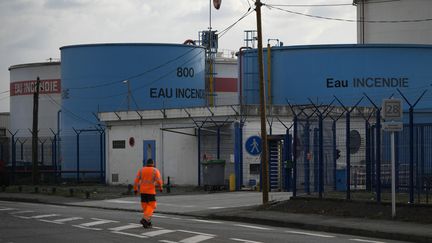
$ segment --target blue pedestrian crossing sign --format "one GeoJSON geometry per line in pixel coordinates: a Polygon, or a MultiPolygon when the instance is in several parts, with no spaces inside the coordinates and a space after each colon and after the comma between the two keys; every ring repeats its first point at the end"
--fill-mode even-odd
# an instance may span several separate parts
{"type": "Polygon", "coordinates": [[[261,153],[262,149],[262,145],[261,138],[258,136],[252,136],[247,139],[245,144],[245,148],[248,153],[252,155],[258,155],[261,153]]]}

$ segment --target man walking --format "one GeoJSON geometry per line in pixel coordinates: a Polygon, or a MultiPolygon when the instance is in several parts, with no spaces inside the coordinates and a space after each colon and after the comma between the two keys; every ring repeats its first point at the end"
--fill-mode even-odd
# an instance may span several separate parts
{"type": "Polygon", "coordinates": [[[138,192],[138,185],[141,196],[141,204],[143,211],[143,217],[140,222],[144,228],[148,228],[152,226],[151,220],[153,213],[157,206],[156,201],[156,186],[157,184],[160,192],[164,189],[162,187],[163,183],[161,177],[160,171],[154,167],[154,163],[153,159],[148,159],[145,166],[141,168],[138,172],[134,182],[134,190],[135,196],[138,192]]]}

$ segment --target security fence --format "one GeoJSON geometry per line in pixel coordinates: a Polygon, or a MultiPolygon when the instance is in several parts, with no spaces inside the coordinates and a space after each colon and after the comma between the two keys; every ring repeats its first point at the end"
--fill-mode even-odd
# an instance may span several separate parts
{"type": "MultiPolygon", "coordinates": [[[[292,154],[288,157],[293,163],[292,170],[293,180],[293,187],[287,189],[293,191],[293,196],[308,195],[323,198],[341,198],[357,200],[374,200],[378,202],[389,200],[391,191],[391,148],[390,132],[382,130],[380,109],[376,107],[347,107],[330,105],[317,107],[313,104],[305,106],[291,106],[294,115],[293,120],[293,125],[288,131],[292,138],[289,142],[292,146],[292,154]]],[[[413,118],[408,123],[403,125],[403,130],[395,133],[395,160],[397,201],[401,203],[432,203],[430,194],[432,187],[432,123],[413,123],[413,118]]],[[[411,119],[417,115],[411,110],[411,119]]]]}
{"type": "MultiPolygon", "coordinates": [[[[52,132],[52,136],[40,136],[38,139],[38,157],[36,169],[39,182],[45,184],[51,184],[67,182],[105,182],[105,131],[102,129],[93,129],[91,130],[77,130],[72,134],[65,134],[60,141],[58,134],[52,132]],[[60,156],[60,146],[68,146],[68,152],[60,156]],[[91,167],[80,167],[80,160],[92,165],[91,167]],[[66,156],[69,154],[73,156],[66,156]]],[[[0,140],[0,157],[3,162],[5,169],[2,181],[3,184],[27,184],[32,183],[33,178],[32,147],[32,142],[31,131],[27,134],[14,132],[9,131],[10,137],[6,139],[0,140]]]]}

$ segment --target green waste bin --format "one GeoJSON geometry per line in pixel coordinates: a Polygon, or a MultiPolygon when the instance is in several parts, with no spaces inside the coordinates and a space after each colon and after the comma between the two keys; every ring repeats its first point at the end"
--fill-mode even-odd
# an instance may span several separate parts
{"type": "Polygon", "coordinates": [[[202,162],[203,168],[203,181],[204,189],[207,190],[221,190],[225,188],[225,160],[210,160],[202,162]]]}

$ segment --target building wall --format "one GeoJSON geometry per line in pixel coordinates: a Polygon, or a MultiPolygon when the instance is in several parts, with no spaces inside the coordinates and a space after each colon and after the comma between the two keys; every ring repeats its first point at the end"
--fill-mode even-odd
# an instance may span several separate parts
{"type": "Polygon", "coordinates": [[[357,15],[360,20],[364,17],[365,22],[359,22],[357,25],[358,39],[358,43],[384,43],[413,44],[432,44],[432,22],[428,21],[389,23],[371,23],[366,21],[391,21],[414,20],[430,19],[432,15],[432,1],[422,0],[409,0],[389,1],[367,0],[363,6],[362,1],[357,1],[357,15]]]}
{"type": "Polygon", "coordinates": [[[215,81],[214,79],[215,85],[215,105],[234,105],[239,104],[238,85],[238,68],[237,59],[231,58],[216,58],[215,65],[215,81]]]}
{"type": "MultiPolygon", "coordinates": [[[[161,128],[170,124],[164,124],[160,121],[156,122],[151,122],[147,121],[142,124],[133,124],[127,123],[110,126],[107,130],[107,182],[111,184],[132,184],[138,170],[143,164],[144,153],[143,140],[155,140],[156,144],[156,167],[161,171],[165,184],[167,181],[167,177],[170,177],[171,183],[185,185],[196,185],[198,180],[197,177],[197,148],[196,137],[169,132],[160,130],[161,128]],[[112,140],[126,140],[126,149],[112,149],[112,140]],[[135,144],[132,148],[128,142],[130,137],[134,137],[135,144]],[[112,174],[118,174],[118,182],[113,182],[112,174]]],[[[193,134],[194,129],[182,129],[181,132],[185,132],[193,134]]]]}

